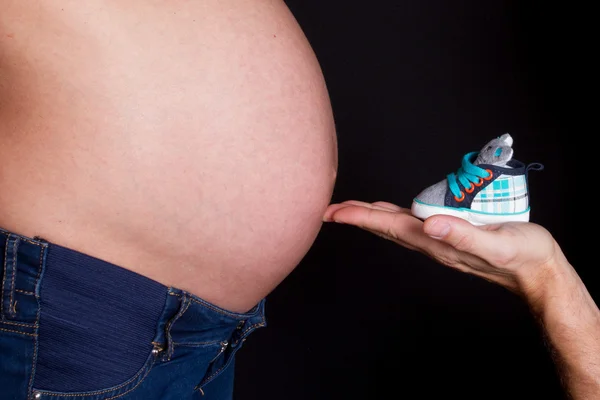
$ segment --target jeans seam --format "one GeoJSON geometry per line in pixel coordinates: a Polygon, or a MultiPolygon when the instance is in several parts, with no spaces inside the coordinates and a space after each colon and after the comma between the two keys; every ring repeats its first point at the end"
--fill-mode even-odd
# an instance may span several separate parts
{"type": "Polygon", "coordinates": [[[0,313],[0,318],[4,320],[4,299],[5,295],[4,292],[6,280],[7,272],[7,265],[8,255],[9,243],[10,235],[7,235],[6,244],[5,242],[4,260],[4,264],[2,282],[1,292],[0,313]]]}
{"type": "Polygon", "coordinates": [[[215,341],[201,342],[192,342],[188,343],[182,342],[173,342],[173,344],[177,346],[192,347],[200,347],[214,345],[222,343],[222,341],[218,340],[213,340],[215,341]]]}
{"type": "MultiPolygon", "coordinates": [[[[170,291],[169,295],[175,296],[179,298],[186,297],[191,301],[199,305],[212,311],[228,317],[232,318],[236,320],[246,320],[260,314],[260,310],[258,308],[253,312],[251,311],[247,313],[238,313],[226,310],[203,299],[193,295],[187,296],[186,294],[182,294],[170,291]]],[[[260,305],[260,303],[256,306],[260,305]]]]}
{"type": "Polygon", "coordinates": [[[132,387],[124,392],[103,400],[109,400],[119,398],[136,389],[145,379],[149,374],[157,360],[156,356],[152,355],[153,359],[150,365],[145,366],[132,377],[125,382],[117,386],[108,389],[97,391],[92,391],[84,393],[75,393],[71,394],[67,393],[55,393],[39,390],[38,392],[43,395],[55,397],[89,397],[101,395],[121,389],[134,381],[142,375],[144,376],[132,387]]]}
{"type": "Polygon", "coordinates": [[[171,330],[176,321],[186,312],[189,307],[191,303],[190,298],[184,295],[182,298],[182,304],[178,312],[168,323],[165,329],[166,333],[167,343],[168,350],[165,356],[166,361],[169,361],[173,355],[174,351],[174,343],[171,336],[171,330]]]}
{"type": "Polygon", "coordinates": [[[118,398],[123,396],[131,392],[136,389],[144,382],[146,378],[150,373],[155,362],[156,362],[156,357],[149,367],[145,375],[140,380],[137,384],[128,390],[118,395],[116,395],[105,400],[109,400],[118,398]]]}
{"type": "Polygon", "coordinates": [[[15,278],[17,270],[17,254],[19,243],[20,241],[18,237],[17,237],[13,245],[13,250],[12,261],[13,265],[12,268],[12,272],[10,294],[9,305],[12,311],[12,315],[16,315],[16,305],[14,301],[15,282],[16,280],[15,278]]]}
{"type": "MultiPolygon", "coordinates": [[[[46,254],[47,246],[41,246],[40,251],[38,270],[35,283],[35,296],[38,307],[37,308],[35,327],[36,332],[38,334],[39,326],[39,322],[41,311],[40,291],[39,289],[42,273],[44,266],[44,262],[46,254]]],[[[34,342],[34,348],[32,360],[32,366],[30,378],[28,388],[28,392],[29,396],[33,397],[33,386],[36,370],[38,351],[39,339],[36,333],[34,342]]]]}
{"type": "MultiPolygon", "coordinates": [[[[230,365],[233,358],[235,354],[232,354],[224,365],[216,371],[203,380],[200,384],[196,386],[195,390],[201,390],[202,387],[206,385],[222,372],[230,365]]],[[[236,344],[246,336],[250,333],[248,332],[255,330],[256,328],[265,326],[264,321],[260,322],[252,325],[243,332],[239,339],[235,342],[236,344]]],[[[236,348],[235,353],[240,349],[236,348]]]]}
{"type": "Polygon", "coordinates": [[[4,231],[0,228],[0,234],[2,234],[7,237],[7,238],[11,236],[17,236],[20,240],[36,246],[42,247],[43,248],[47,246],[47,244],[34,241],[24,236],[14,234],[4,231]]]}
{"type": "Polygon", "coordinates": [[[5,328],[0,328],[0,331],[12,333],[15,333],[25,335],[32,337],[37,337],[37,334],[33,333],[28,333],[14,330],[4,329],[5,328]]]}
{"type": "Polygon", "coordinates": [[[234,343],[236,346],[240,341],[244,341],[244,339],[253,331],[258,328],[266,326],[264,319],[263,321],[255,323],[246,329],[241,333],[239,337],[234,343]]]}
{"type": "Polygon", "coordinates": [[[14,295],[16,279],[18,252],[20,241],[20,237],[13,235],[8,235],[5,246],[4,257],[4,263],[2,283],[2,302],[0,305],[0,319],[5,320],[7,315],[13,318],[16,314],[16,305],[14,295]]]}
{"type": "Polygon", "coordinates": [[[243,320],[249,318],[249,316],[241,314],[232,313],[225,310],[220,309],[205,301],[204,302],[191,298],[190,300],[197,304],[198,304],[209,309],[214,312],[221,314],[237,320],[243,320]]]}
{"type": "Polygon", "coordinates": [[[26,327],[31,328],[31,327],[35,328],[37,326],[36,323],[26,323],[9,321],[3,320],[5,321],[0,321],[0,323],[5,324],[17,326],[26,327]]]}
{"type": "Polygon", "coordinates": [[[254,324],[249,327],[241,334],[240,338],[244,337],[247,334],[251,331],[256,329],[256,328],[265,326],[264,320],[263,322],[262,320],[261,322],[254,324]]]}

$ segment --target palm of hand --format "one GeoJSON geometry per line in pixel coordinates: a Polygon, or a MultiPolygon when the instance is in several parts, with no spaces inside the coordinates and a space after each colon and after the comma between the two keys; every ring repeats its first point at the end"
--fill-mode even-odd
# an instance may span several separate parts
{"type": "Polygon", "coordinates": [[[557,244],[550,233],[543,227],[533,223],[513,222],[492,225],[474,226],[468,222],[451,216],[434,216],[423,222],[412,216],[410,210],[385,202],[369,203],[351,201],[331,205],[325,213],[324,220],[353,225],[385,238],[409,249],[418,251],[445,265],[499,284],[513,291],[520,293],[539,279],[538,275],[545,273],[543,266],[553,261],[559,252],[557,244]],[[446,225],[450,228],[447,233],[441,237],[431,237],[433,225],[446,225]]]}

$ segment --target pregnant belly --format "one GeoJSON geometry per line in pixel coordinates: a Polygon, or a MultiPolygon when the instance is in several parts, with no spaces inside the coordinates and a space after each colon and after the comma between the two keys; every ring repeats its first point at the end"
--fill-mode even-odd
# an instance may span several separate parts
{"type": "Polygon", "coordinates": [[[334,125],[324,80],[313,52],[287,7],[281,1],[257,0],[174,2],[53,2],[45,8],[28,9],[27,2],[10,2],[0,18],[0,89],[0,160],[0,226],[26,235],[37,235],[189,291],[233,311],[245,311],[267,294],[297,265],[312,244],[320,228],[322,214],[330,199],[337,165],[334,125]],[[27,17],[35,15],[36,24],[31,24],[27,17]]]}

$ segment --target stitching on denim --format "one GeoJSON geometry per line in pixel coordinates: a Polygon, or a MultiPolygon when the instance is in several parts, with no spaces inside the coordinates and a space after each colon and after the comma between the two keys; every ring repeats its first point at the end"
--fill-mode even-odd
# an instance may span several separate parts
{"type": "MultiPolygon", "coordinates": [[[[48,244],[46,243],[42,243],[34,241],[26,237],[19,235],[13,234],[11,235],[18,236],[21,241],[24,241],[30,244],[42,247],[47,247],[48,244]]],[[[0,234],[2,234],[7,237],[8,237],[12,234],[4,231],[1,231],[0,229],[0,234]]]]}
{"type": "Polygon", "coordinates": [[[190,299],[186,297],[184,297],[184,301],[187,301],[184,308],[182,308],[178,314],[175,319],[172,320],[172,322],[169,327],[168,334],[168,340],[169,350],[168,359],[170,360],[174,352],[174,343],[172,339],[171,332],[171,330],[177,320],[179,320],[187,311],[191,304],[190,299]]]}
{"type": "MultiPolygon", "coordinates": [[[[230,359],[220,368],[203,381],[204,382],[195,389],[197,390],[209,383],[215,376],[221,373],[224,369],[230,365],[231,361],[231,356],[230,359]]],[[[246,334],[249,331],[256,327],[260,327],[265,325],[263,321],[259,323],[255,324],[246,329],[242,335],[242,336],[246,334]]]]}
{"type": "Polygon", "coordinates": [[[15,281],[17,265],[17,253],[20,240],[17,236],[14,242],[13,247],[12,262],[13,266],[12,271],[11,287],[9,304],[12,308],[12,315],[16,314],[16,305],[14,301],[14,297],[15,281]]]}
{"type": "MultiPolygon", "coordinates": [[[[39,322],[41,311],[41,304],[37,288],[40,283],[40,279],[46,250],[46,247],[41,247],[40,252],[38,270],[35,282],[36,291],[35,294],[36,301],[38,306],[37,309],[35,327],[36,325],[36,333],[39,328],[39,322]]],[[[34,342],[34,350],[32,360],[32,366],[30,378],[28,386],[28,394],[31,394],[33,389],[34,378],[36,371],[37,360],[38,352],[38,341],[37,336],[34,342]]]]}
{"type": "Polygon", "coordinates": [[[144,376],[130,389],[125,392],[115,396],[106,399],[104,400],[109,400],[117,398],[129,393],[138,387],[145,379],[149,374],[156,361],[156,356],[152,355],[152,361],[150,365],[142,367],[139,372],[126,382],[112,388],[99,391],[95,391],[84,393],[76,393],[72,394],[64,393],[54,393],[42,391],[38,391],[40,394],[49,396],[58,397],[87,397],[96,396],[108,393],[122,388],[130,384],[137,379],[140,375],[144,374],[144,376]]]}
{"type": "Polygon", "coordinates": [[[231,361],[231,357],[223,366],[216,371],[203,381],[204,382],[195,389],[195,390],[199,390],[202,387],[208,384],[215,376],[219,374],[227,367],[228,367],[231,361]]]}
{"type": "Polygon", "coordinates": [[[15,289],[15,293],[16,292],[26,295],[31,295],[35,296],[35,293],[33,292],[27,291],[20,289],[15,289]]]}
{"type": "Polygon", "coordinates": [[[243,320],[248,318],[248,316],[228,312],[220,309],[215,306],[214,306],[207,302],[203,302],[195,299],[194,298],[190,298],[190,300],[196,303],[222,315],[228,316],[234,318],[234,319],[243,320]]]}
{"type": "Polygon", "coordinates": [[[0,318],[4,319],[4,292],[6,277],[7,272],[6,263],[7,265],[8,251],[9,246],[8,244],[8,240],[10,237],[10,235],[7,235],[7,240],[5,245],[4,260],[3,276],[2,283],[1,291],[0,314],[0,318]]]}
{"type": "Polygon", "coordinates": [[[123,396],[131,392],[140,386],[145,380],[145,379],[149,374],[155,362],[153,362],[151,366],[149,368],[146,374],[140,380],[137,384],[130,389],[123,393],[119,395],[114,396],[107,399],[105,400],[110,400],[118,398],[123,396]]]}
{"type": "Polygon", "coordinates": [[[265,326],[264,320],[259,323],[255,323],[257,324],[252,325],[243,332],[241,336],[243,336],[247,334],[250,330],[253,330],[259,327],[261,327],[265,326]]]}
{"type": "Polygon", "coordinates": [[[0,321],[0,324],[6,324],[18,326],[33,328],[34,328],[38,326],[34,323],[30,323],[16,322],[9,321],[3,320],[5,321],[0,321]]]}
{"type": "Polygon", "coordinates": [[[0,331],[15,333],[29,336],[34,337],[38,336],[37,335],[37,334],[32,333],[28,333],[12,330],[1,328],[0,327],[0,331]]]}
{"type": "Polygon", "coordinates": [[[171,335],[171,330],[175,322],[186,312],[189,307],[191,303],[189,297],[183,296],[182,300],[183,304],[178,312],[168,323],[165,329],[166,330],[167,342],[168,350],[166,356],[166,360],[170,360],[174,352],[174,346],[171,335]]]}
{"type": "MultiPolygon", "coordinates": [[[[222,315],[228,316],[238,320],[244,320],[249,318],[255,315],[255,314],[248,315],[231,312],[221,309],[217,306],[213,305],[206,301],[201,299],[197,299],[193,297],[187,297],[193,302],[209,309],[222,315]]],[[[169,292],[169,295],[180,297],[183,295],[173,292],[169,292]]],[[[257,309],[256,314],[259,314],[259,311],[257,309]]]]}
{"type": "Polygon", "coordinates": [[[249,327],[243,331],[240,335],[239,339],[235,341],[235,344],[239,343],[240,341],[244,341],[244,340],[248,333],[249,335],[249,331],[262,327],[266,326],[265,322],[263,321],[260,322],[255,324],[254,324],[249,327]]]}
{"type": "Polygon", "coordinates": [[[213,345],[222,343],[218,340],[214,340],[216,341],[202,342],[193,342],[185,343],[177,342],[173,342],[174,345],[188,347],[197,347],[213,345]]]}

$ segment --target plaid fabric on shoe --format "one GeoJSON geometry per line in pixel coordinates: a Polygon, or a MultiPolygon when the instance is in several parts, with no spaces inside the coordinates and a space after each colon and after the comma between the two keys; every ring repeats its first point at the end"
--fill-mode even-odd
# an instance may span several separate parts
{"type": "Polygon", "coordinates": [[[481,151],[467,153],[463,158],[461,166],[457,172],[449,174],[445,179],[427,188],[414,198],[411,209],[413,215],[423,220],[433,215],[440,214],[452,215],[467,220],[475,225],[479,225],[512,221],[529,222],[530,210],[528,184],[528,170],[543,170],[543,165],[538,163],[525,164],[513,158],[513,138],[507,133],[485,144],[481,151]]]}

